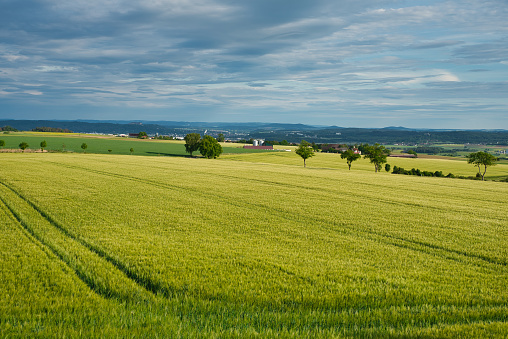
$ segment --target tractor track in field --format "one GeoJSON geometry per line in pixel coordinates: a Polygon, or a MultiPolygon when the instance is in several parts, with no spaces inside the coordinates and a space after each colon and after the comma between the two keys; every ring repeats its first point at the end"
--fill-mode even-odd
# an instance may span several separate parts
{"type": "MultiPolygon", "coordinates": [[[[442,206],[436,206],[410,201],[399,201],[392,198],[381,198],[368,193],[356,192],[348,192],[340,191],[341,196],[346,196],[364,199],[369,203],[375,205],[374,202],[382,203],[388,205],[404,207],[410,206],[416,208],[422,208],[434,211],[443,212],[442,206]]],[[[263,179],[239,177],[229,174],[219,173],[219,177],[237,180],[244,182],[249,181],[259,183],[271,186],[278,186],[313,192],[320,195],[321,193],[326,192],[332,195],[336,195],[339,193],[335,190],[327,187],[318,187],[306,186],[290,183],[263,179]]],[[[462,206],[453,210],[458,212],[462,215],[469,215],[474,218],[475,216],[469,208],[462,206]]],[[[168,185],[177,189],[183,187],[139,178],[131,176],[125,176],[131,180],[139,179],[142,183],[144,180],[156,184],[168,185]]],[[[48,162],[57,165],[70,168],[94,171],[93,169],[54,162],[48,162]]],[[[385,186],[374,183],[361,182],[362,185],[372,187],[376,189],[385,186]]],[[[505,223],[504,216],[497,218],[491,218],[501,224],[505,223]]],[[[484,203],[501,204],[496,200],[483,200],[484,203]]],[[[190,171],[172,168],[171,171],[177,171],[181,173],[188,173],[190,171]]],[[[405,188],[411,197],[415,192],[410,188],[405,188]]],[[[152,166],[154,168],[164,170],[169,170],[166,167],[152,166]]],[[[113,175],[123,176],[125,175],[109,172],[101,171],[113,175]]],[[[436,202],[437,196],[432,196],[428,198],[436,202]]],[[[195,171],[194,174],[202,174],[202,172],[195,171]]],[[[433,186],[440,186],[433,184],[426,184],[433,186]]],[[[192,190],[192,188],[184,188],[187,190],[192,190]]],[[[114,164],[112,162],[107,163],[114,164]]]]}
{"type": "MultiPolygon", "coordinates": [[[[444,210],[439,206],[433,206],[415,202],[405,201],[397,201],[392,199],[375,197],[370,194],[362,194],[359,192],[346,192],[340,191],[341,196],[347,196],[357,198],[366,199],[366,202],[371,203],[376,202],[388,205],[404,207],[410,206],[416,208],[422,208],[441,212],[444,210]]],[[[332,195],[337,195],[338,191],[325,187],[312,187],[283,182],[253,178],[248,178],[240,177],[228,174],[220,173],[220,177],[237,180],[245,182],[246,180],[272,186],[286,187],[300,190],[311,191],[319,194],[326,192],[332,195]]],[[[104,171],[54,162],[48,162],[58,166],[93,172],[106,175],[114,176],[153,185],[163,188],[172,188],[181,190],[192,191],[203,194],[204,193],[192,188],[185,188],[181,186],[145,179],[104,171]]],[[[467,207],[454,210],[464,215],[469,215],[476,217],[467,207]]],[[[375,187],[379,187],[380,185],[362,182],[362,185],[375,187]]],[[[178,171],[182,173],[189,173],[186,171],[172,168],[171,171],[178,171]]],[[[501,219],[493,218],[500,223],[504,223],[506,219],[501,219]]],[[[167,170],[167,168],[154,166],[158,169],[167,170]]],[[[494,203],[499,203],[499,201],[491,201],[494,203]]],[[[413,190],[407,189],[412,194],[413,190]]],[[[197,174],[201,174],[201,172],[194,172],[197,174]]]]}
{"type": "MultiPolygon", "coordinates": [[[[238,199],[234,201],[220,196],[204,192],[195,188],[185,187],[136,177],[122,174],[70,165],[53,162],[53,164],[64,167],[116,178],[138,182],[148,185],[165,189],[171,189],[183,192],[187,192],[191,191],[196,194],[206,197],[211,197],[215,200],[223,202],[236,207],[252,209],[254,207],[293,221],[302,224],[307,225],[318,222],[320,226],[334,232],[344,234],[356,236],[361,235],[373,241],[380,242],[389,245],[416,251],[464,263],[471,264],[471,259],[478,260],[477,264],[481,263],[494,265],[504,267],[508,265],[507,260],[500,260],[479,254],[469,253],[465,251],[456,250],[430,243],[396,236],[372,230],[359,230],[352,225],[342,222],[333,221],[317,216],[310,217],[306,216],[296,216],[286,210],[253,202],[238,199]]],[[[292,187],[303,188],[297,185],[292,185],[292,187]]],[[[401,202],[396,204],[403,205],[401,202]]]]}
{"type": "MultiPolygon", "coordinates": [[[[53,246],[47,242],[27,223],[23,220],[21,215],[16,212],[6,200],[0,196],[0,201],[5,205],[11,216],[20,226],[20,227],[30,235],[32,240],[42,249],[51,253],[56,256],[59,260],[75,273],[77,277],[89,287],[93,291],[99,295],[103,296],[107,298],[116,297],[113,292],[108,291],[108,292],[102,290],[98,288],[94,282],[85,275],[78,269],[72,265],[66,257],[59,251],[53,246]]],[[[10,187],[0,182],[4,186],[10,189],[10,187]]]]}
{"type": "MultiPolygon", "coordinates": [[[[123,276],[152,295],[162,294],[167,297],[173,295],[177,292],[147,278],[141,276],[135,272],[126,265],[111,256],[103,250],[89,243],[80,237],[75,235],[55,220],[31,201],[8,184],[0,180],[0,185],[6,188],[23,201],[44,220],[57,230],[69,241],[75,242],[82,246],[88,251],[96,255],[102,260],[104,260],[117,269],[119,274],[123,276]]],[[[95,281],[81,271],[70,259],[65,256],[62,249],[46,240],[30,225],[23,218],[1,195],[0,200],[6,207],[13,217],[20,225],[25,230],[45,248],[51,252],[73,271],[75,272],[79,279],[85,283],[90,289],[99,295],[108,298],[114,298],[127,301],[131,300],[129,295],[120,294],[110,290],[106,290],[102,287],[98,286],[95,281]]]]}

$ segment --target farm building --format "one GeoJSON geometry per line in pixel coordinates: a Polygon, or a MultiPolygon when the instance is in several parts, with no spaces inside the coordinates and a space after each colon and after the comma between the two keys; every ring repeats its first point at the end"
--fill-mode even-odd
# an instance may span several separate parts
{"type": "Polygon", "coordinates": [[[248,149],[260,149],[269,150],[273,150],[273,146],[265,143],[264,140],[253,140],[253,144],[252,146],[248,145],[244,145],[243,148],[248,149]]]}
{"type": "MultiPolygon", "coordinates": [[[[349,148],[346,146],[348,145],[340,144],[323,144],[321,147],[322,151],[325,152],[336,152],[341,153],[346,152],[349,148]]],[[[354,154],[361,154],[361,151],[356,148],[351,149],[353,150],[354,154]]]]}

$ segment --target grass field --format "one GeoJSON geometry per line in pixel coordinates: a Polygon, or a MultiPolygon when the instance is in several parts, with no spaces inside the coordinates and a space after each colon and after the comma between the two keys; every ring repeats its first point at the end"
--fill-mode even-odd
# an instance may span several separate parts
{"type": "MultiPolygon", "coordinates": [[[[508,224],[506,216],[508,189],[507,183],[377,174],[365,159],[354,163],[351,172],[337,154],[320,154],[308,160],[308,168],[303,168],[301,159],[291,152],[226,155],[216,160],[169,157],[58,153],[32,154],[0,154],[0,332],[2,336],[159,337],[450,337],[504,337],[508,331],[508,224]]],[[[455,166],[449,172],[458,172],[470,165],[460,161],[427,163],[431,166],[455,166]]],[[[399,161],[414,161],[423,168],[425,159],[395,159],[399,161]]],[[[506,171],[506,165],[499,165],[489,170],[506,171]]]]}
{"type": "MultiPolygon", "coordinates": [[[[149,140],[85,134],[42,133],[40,132],[11,132],[8,134],[0,134],[0,140],[5,140],[5,149],[19,149],[19,145],[22,141],[28,143],[30,149],[40,149],[40,143],[45,140],[47,144],[46,149],[50,151],[69,152],[83,153],[81,146],[85,142],[87,146],[86,153],[105,154],[117,154],[130,155],[130,150],[132,147],[134,151],[132,155],[155,156],[185,156],[189,154],[185,152],[184,141],[172,140],[149,140]]],[[[222,143],[224,154],[235,153],[265,153],[267,151],[243,149],[243,144],[222,143]]],[[[199,152],[195,152],[194,155],[199,155],[199,152]]]]}

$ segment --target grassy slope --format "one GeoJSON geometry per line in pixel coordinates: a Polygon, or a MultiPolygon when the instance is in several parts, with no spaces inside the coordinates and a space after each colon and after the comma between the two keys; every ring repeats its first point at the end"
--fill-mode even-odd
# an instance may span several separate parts
{"type": "Polygon", "coordinates": [[[45,333],[74,334],[76,330],[95,335],[144,332],[165,333],[247,336],[258,334],[292,336],[391,335],[435,335],[440,337],[474,333],[478,336],[506,333],[508,316],[508,242],[505,214],[508,186],[501,183],[375,174],[366,160],[354,164],[350,172],[337,155],[321,154],[308,161],[310,168],[303,169],[298,156],[288,153],[230,155],[221,160],[70,154],[1,154],[2,223],[6,221],[2,244],[2,269],[1,281],[9,281],[10,290],[2,290],[0,322],[2,333],[45,333]],[[16,259],[9,257],[15,246],[32,247],[31,251],[51,252],[45,257],[22,249],[16,259]],[[22,287],[27,276],[37,288],[22,287]],[[93,311],[81,313],[83,302],[93,311]],[[40,264],[56,268],[41,271],[40,264]],[[109,309],[115,310],[110,319],[105,315],[109,309]],[[26,235],[31,229],[36,240],[26,235]]]}

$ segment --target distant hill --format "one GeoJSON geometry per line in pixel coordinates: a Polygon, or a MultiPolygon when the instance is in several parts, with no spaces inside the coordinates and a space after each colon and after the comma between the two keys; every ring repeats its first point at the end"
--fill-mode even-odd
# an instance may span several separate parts
{"type": "Polygon", "coordinates": [[[145,132],[150,135],[160,135],[183,136],[188,133],[208,134],[214,136],[223,133],[226,138],[233,140],[246,139],[261,139],[275,141],[299,142],[303,139],[314,143],[344,143],[353,144],[358,143],[407,144],[444,143],[473,144],[489,144],[508,145],[508,130],[449,130],[415,129],[393,126],[375,129],[371,128],[348,128],[333,126],[314,126],[302,124],[268,123],[251,122],[245,123],[156,121],[123,121],[111,120],[105,121],[89,120],[69,121],[47,120],[0,120],[0,127],[8,125],[23,131],[28,131],[41,126],[71,130],[78,133],[123,134],[145,132]]]}

